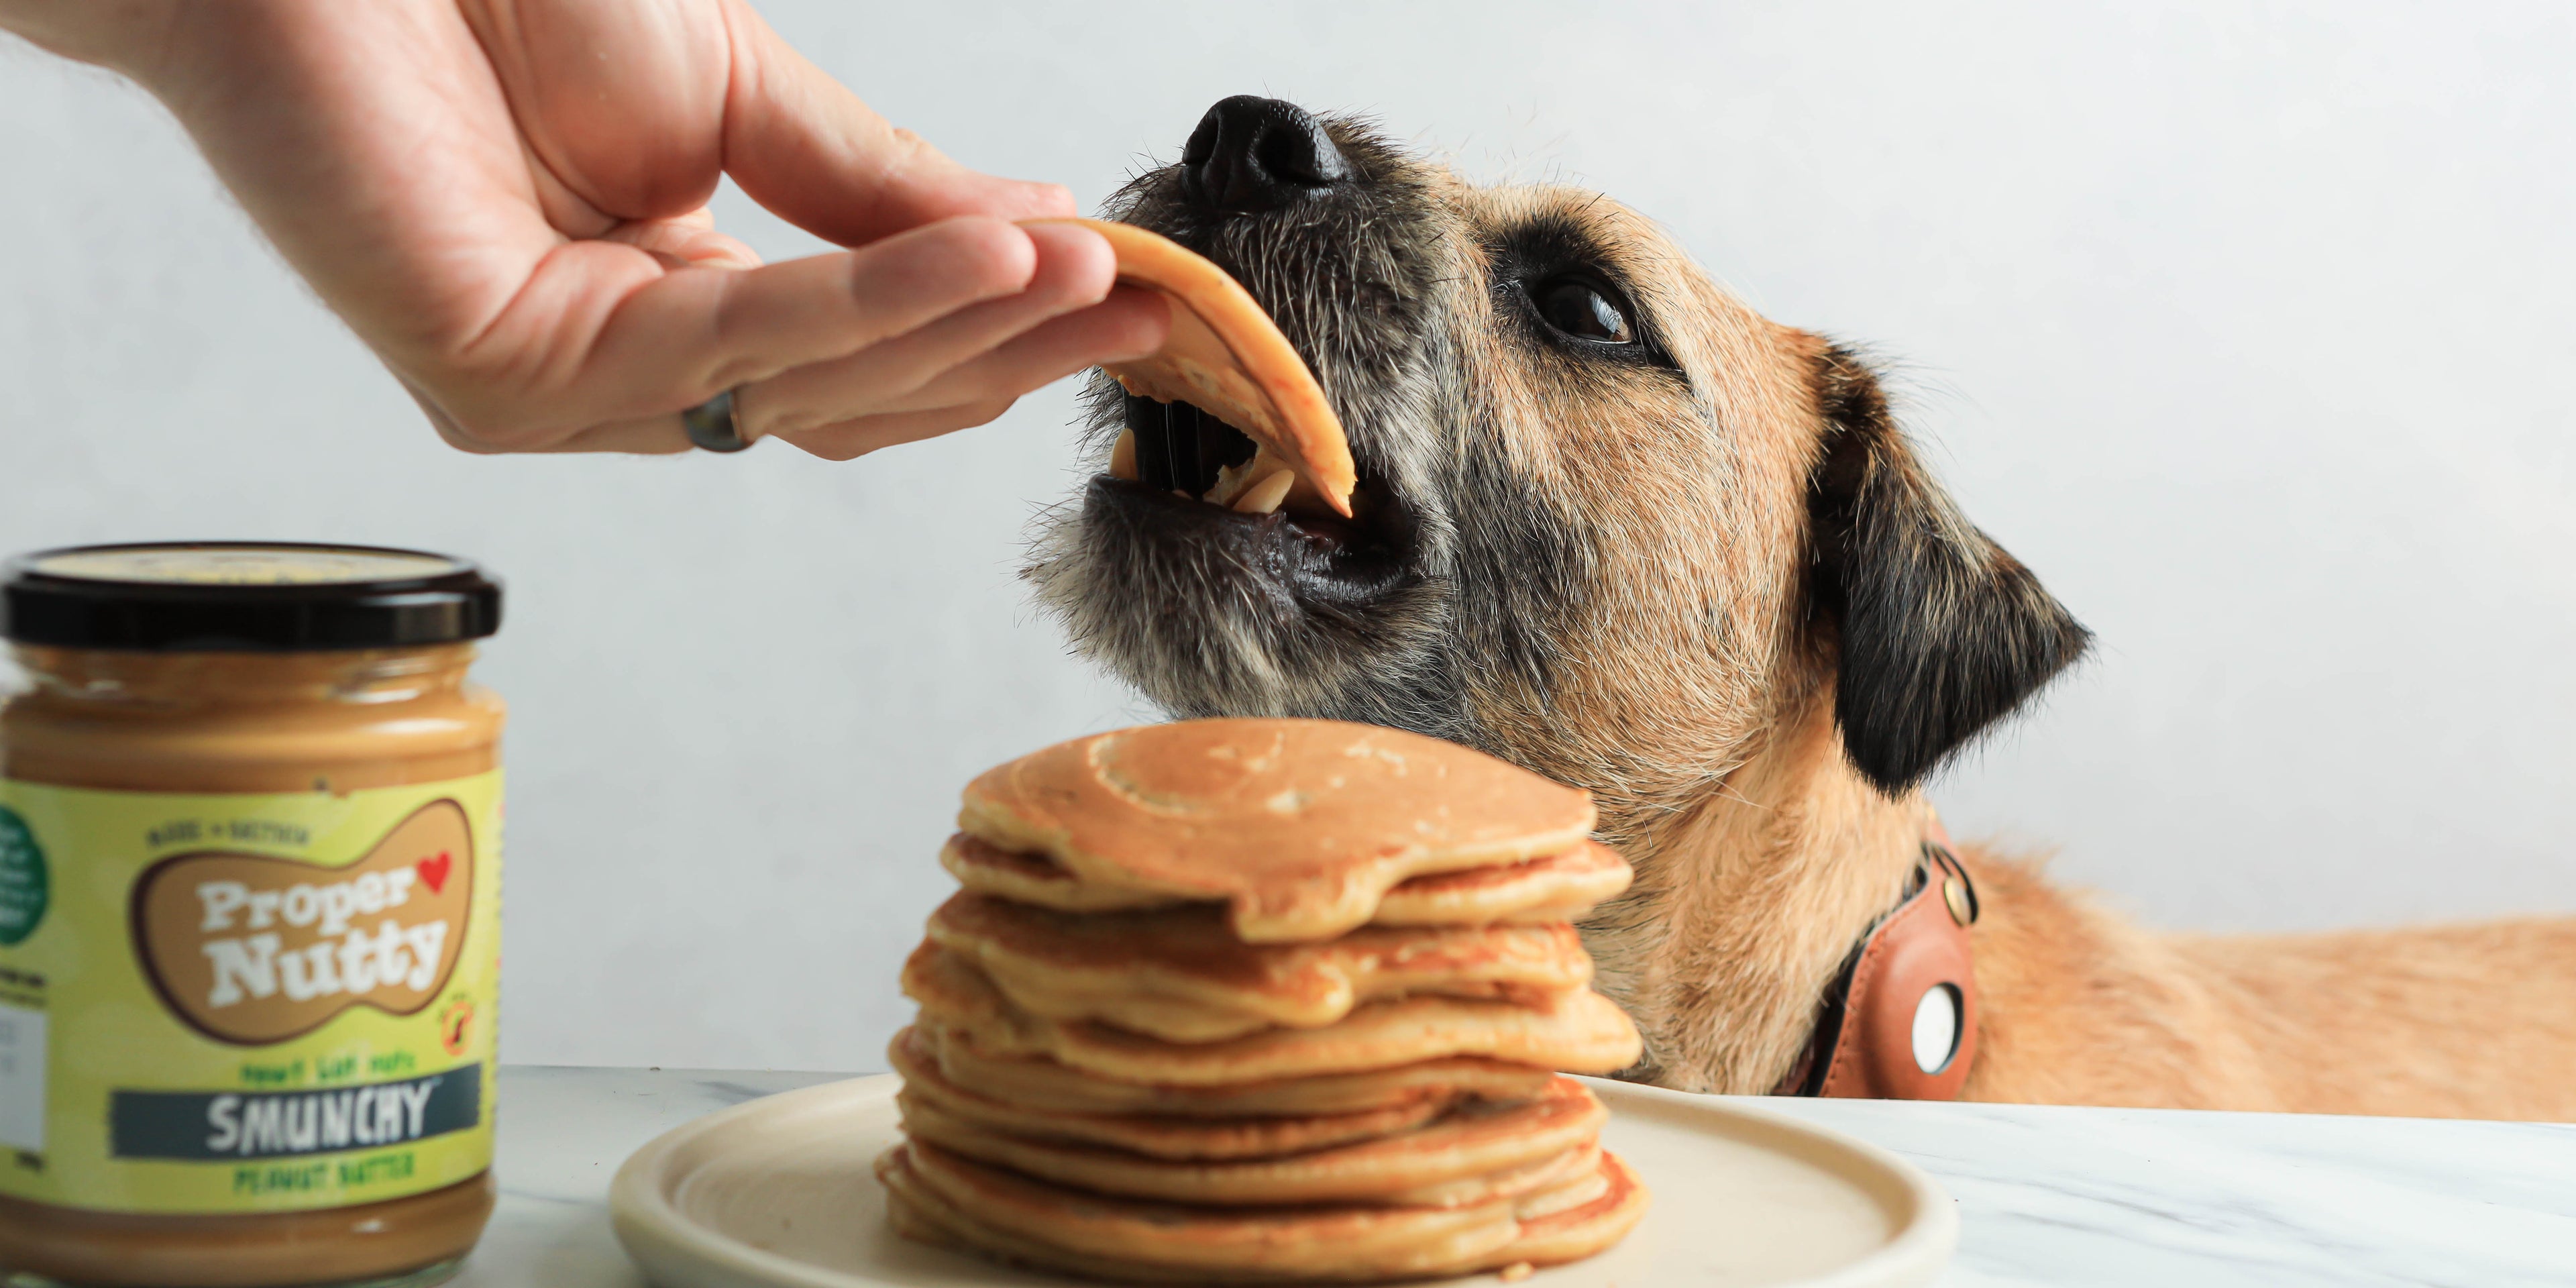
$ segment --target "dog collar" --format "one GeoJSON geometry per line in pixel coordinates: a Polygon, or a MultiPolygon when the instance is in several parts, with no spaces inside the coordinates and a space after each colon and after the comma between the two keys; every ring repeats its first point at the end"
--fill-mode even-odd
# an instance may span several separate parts
{"type": "Polygon", "coordinates": [[[1959,1095],[1977,1051],[1978,1000],[1968,929],[1978,919],[1979,903],[1973,884],[1936,816],[1928,822],[1918,862],[1902,900],[1876,922],[1849,953],[1821,1001],[1815,1029],[1798,1062],[1771,1094],[1950,1101],[1959,1095]]]}

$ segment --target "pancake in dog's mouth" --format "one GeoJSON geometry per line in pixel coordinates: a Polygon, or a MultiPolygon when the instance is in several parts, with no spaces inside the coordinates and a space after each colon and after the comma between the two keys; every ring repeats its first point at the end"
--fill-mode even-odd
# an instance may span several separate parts
{"type": "Polygon", "coordinates": [[[1293,472],[1270,465],[1270,454],[1249,435],[1190,402],[1162,402],[1128,393],[1125,424],[1107,472],[1093,477],[1086,508],[1097,518],[1119,523],[1151,547],[1185,543],[1219,555],[1230,570],[1286,593],[1308,608],[1360,611],[1412,580],[1422,524],[1415,510],[1362,459],[1350,501],[1351,518],[1333,514],[1293,472]]]}
{"type": "MultiPolygon", "coordinates": [[[[1150,229],[1113,221],[1073,220],[1106,239],[1115,254],[1119,282],[1160,292],[1171,306],[1169,331],[1161,348],[1142,357],[1104,364],[1128,394],[1164,403],[1182,400],[1223,420],[1239,434],[1257,442],[1256,456],[1235,465],[1236,477],[1225,480],[1228,504],[1239,494],[1274,511],[1293,489],[1331,513],[1350,518],[1355,467],[1339,416],[1313,373],[1308,359],[1285,337],[1260,302],[1220,265],[1150,229]]],[[[1137,457],[1130,439],[1123,456],[1132,465],[1137,457]]]]}
{"type": "Polygon", "coordinates": [[[1218,537],[1264,556],[1243,570],[1268,573],[1312,596],[1335,600],[1365,599],[1396,584],[1409,568],[1419,526],[1417,517],[1400,495],[1360,459],[1349,518],[1333,513],[1309,484],[1248,434],[1195,404],[1130,394],[1124,400],[1124,425],[1107,472],[1092,481],[1092,502],[1132,514],[1141,521],[1177,526],[1165,535],[1218,537]]]}
{"type": "Polygon", "coordinates": [[[1217,263],[1151,230],[1121,223],[1087,220],[1081,223],[1109,238],[1118,257],[1120,281],[1161,291],[1173,306],[1173,333],[1161,352],[1106,367],[1123,389],[1123,420],[1107,472],[1093,480],[1093,503],[1114,507],[1162,540],[1211,539],[1241,571],[1268,574],[1305,598],[1350,603],[1392,586],[1408,564],[1419,523],[1386,482],[1359,462],[1311,362],[1279,329],[1259,301],[1217,263]]]}

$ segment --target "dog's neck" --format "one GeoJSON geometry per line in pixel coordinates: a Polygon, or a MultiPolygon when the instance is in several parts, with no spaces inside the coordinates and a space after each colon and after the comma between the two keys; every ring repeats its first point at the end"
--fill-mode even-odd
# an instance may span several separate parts
{"type": "Polygon", "coordinates": [[[1774,727],[1774,736],[1692,806],[1626,833],[1637,838],[1624,847],[1638,874],[1630,892],[1585,923],[1603,989],[1627,1007],[1647,1036],[1646,1064],[1637,1074],[1679,1089],[1736,1093],[1767,1092],[1789,1070],[1811,1035],[1817,1000],[1858,938],[1900,898],[1919,856],[1928,808],[1918,793],[1890,800],[1849,767],[1832,722],[1829,690],[1774,727]]]}

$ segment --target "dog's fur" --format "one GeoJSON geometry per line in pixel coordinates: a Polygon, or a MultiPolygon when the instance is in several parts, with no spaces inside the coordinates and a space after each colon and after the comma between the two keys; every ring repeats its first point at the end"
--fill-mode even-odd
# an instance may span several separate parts
{"type": "MultiPolygon", "coordinates": [[[[1475,746],[1596,794],[1603,836],[1636,864],[1635,888],[1585,926],[1605,987],[1648,1036],[1638,1077],[1685,1089],[1755,1093],[1775,1086],[1807,1043],[1820,997],[1855,940],[1900,897],[1925,826],[1924,776],[2076,659],[2088,635],[2024,567],[1968,522],[1918,461],[1865,362],[1834,342],[1766,320],[1722,290],[1649,222],[1597,194],[1554,187],[1475,187],[1348,119],[1331,122],[1355,178],[1286,211],[1221,216],[1191,203],[1174,166],[1139,176],[1112,211],[1206,253],[1244,281],[1316,369],[1350,433],[1376,517],[1362,534],[1320,546],[1280,515],[1257,521],[1105,478],[1044,520],[1028,575],[1079,646],[1177,715],[1297,714],[1399,725],[1475,746]],[[1529,289],[1570,273],[1624,296],[1636,343],[1591,344],[1544,324],[1529,289]]],[[[1973,935],[1984,1028],[1965,1094],[1983,1100],[2576,1119],[2576,922],[2538,921],[2400,932],[2226,938],[2150,933],[2103,912],[2023,863],[1970,847],[1985,912],[1973,935]]],[[[1103,458],[1123,412],[1104,381],[1095,420],[1103,458]]]]}

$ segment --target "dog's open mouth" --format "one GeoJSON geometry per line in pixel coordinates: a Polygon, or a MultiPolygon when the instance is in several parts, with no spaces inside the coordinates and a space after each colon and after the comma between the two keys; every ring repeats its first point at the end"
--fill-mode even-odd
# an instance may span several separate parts
{"type": "Polygon", "coordinates": [[[1410,508],[1362,461],[1352,501],[1353,517],[1344,520],[1295,483],[1294,474],[1262,457],[1253,438],[1195,405],[1131,395],[1125,398],[1125,432],[1111,472],[1094,479],[1092,504],[1111,506],[1140,527],[1151,525],[1162,540],[1211,540],[1225,547],[1244,572],[1264,576],[1312,605],[1351,605],[1394,590],[1407,575],[1418,527],[1410,508]]]}

